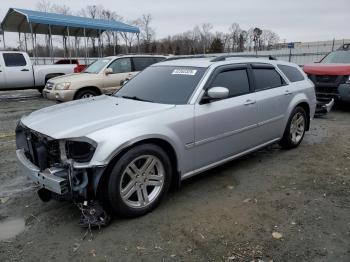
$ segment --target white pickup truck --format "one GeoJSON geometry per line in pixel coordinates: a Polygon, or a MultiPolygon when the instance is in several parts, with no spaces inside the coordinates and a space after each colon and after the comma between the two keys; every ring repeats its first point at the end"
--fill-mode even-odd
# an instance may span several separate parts
{"type": "Polygon", "coordinates": [[[48,79],[58,76],[74,73],[75,64],[65,64],[43,65],[32,65],[31,61],[27,53],[23,52],[7,51],[0,51],[0,90],[33,89],[33,88],[37,89],[41,93],[48,79]]]}

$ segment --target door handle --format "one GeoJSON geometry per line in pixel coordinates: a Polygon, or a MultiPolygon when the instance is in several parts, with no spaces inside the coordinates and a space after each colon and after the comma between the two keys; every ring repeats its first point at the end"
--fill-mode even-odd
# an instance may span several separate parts
{"type": "Polygon", "coordinates": [[[28,71],[30,70],[28,69],[23,69],[21,71],[29,72],[28,71]]]}
{"type": "Polygon", "coordinates": [[[249,99],[248,98],[244,104],[245,105],[251,105],[256,103],[256,100],[249,99]]]}
{"type": "Polygon", "coordinates": [[[285,95],[290,95],[294,92],[292,92],[288,90],[286,90],[285,93],[285,95]]]}

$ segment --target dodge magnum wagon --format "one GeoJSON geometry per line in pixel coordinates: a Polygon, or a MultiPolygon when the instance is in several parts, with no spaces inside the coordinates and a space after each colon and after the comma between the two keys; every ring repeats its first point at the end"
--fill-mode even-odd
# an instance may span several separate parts
{"type": "Polygon", "coordinates": [[[160,203],[170,186],[178,186],[182,180],[276,142],[284,148],[295,148],[301,143],[315,112],[316,101],[314,85],[300,69],[297,65],[282,61],[242,57],[224,57],[185,59],[166,61],[150,66],[128,82],[118,91],[111,96],[103,95],[56,105],[36,111],[21,119],[16,129],[17,155],[22,170],[33,181],[52,194],[64,195],[77,199],[98,199],[116,215],[127,217],[140,216],[152,210],[160,203]]]}

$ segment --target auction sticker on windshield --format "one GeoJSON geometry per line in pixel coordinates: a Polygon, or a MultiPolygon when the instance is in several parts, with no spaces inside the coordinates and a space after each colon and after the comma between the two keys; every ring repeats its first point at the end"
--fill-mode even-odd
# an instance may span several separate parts
{"type": "Polygon", "coordinates": [[[194,76],[197,72],[197,70],[191,69],[174,69],[172,73],[174,75],[189,75],[194,76]]]}

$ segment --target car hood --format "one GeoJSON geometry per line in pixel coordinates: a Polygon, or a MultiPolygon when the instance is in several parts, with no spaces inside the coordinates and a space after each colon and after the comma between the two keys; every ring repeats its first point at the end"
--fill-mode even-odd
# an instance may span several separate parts
{"type": "Polygon", "coordinates": [[[55,84],[63,82],[73,82],[77,80],[80,81],[87,81],[91,80],[96,79],[98,75],[97,74],[81,73],[76,73],[74,74],[70,74],[56,77],[49,80],[49,82],[51,82],[55,84]]]}
{"type": "Polygon", "coordinates": [[[350,75],[350,64],[340,64],[322,63],[316,63],[312,64],[304,65],[303,69],[305,73],[313,75],[350,75]]]}
{"type": "Polygon", "coordinates": [[[103,95],[97,97],[79,100],[60,104],[45,108],[34,112],[29,115],[22,118],[21,123],[31,129],[55,139],[81,137],[86,136],[91,133],[98,130],[114,125],[144,117],[162,111],[175,107],[174,105],[169,105],[145,102],[128,99],[113,97],[103,95]]]}

